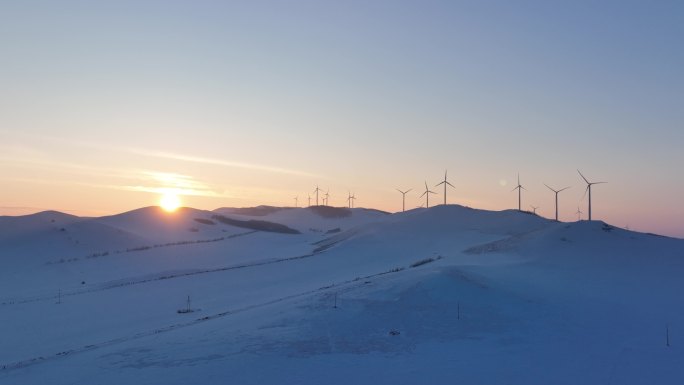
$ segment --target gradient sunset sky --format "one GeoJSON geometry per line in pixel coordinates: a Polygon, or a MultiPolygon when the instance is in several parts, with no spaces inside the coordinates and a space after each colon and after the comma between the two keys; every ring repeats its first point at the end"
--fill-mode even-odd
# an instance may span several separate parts
{"type": "Polygon", "coordinates": [[[293,205],[295,195],[303,205],[317,184],[331,193],[330,205],[343,206],[349,190],[357,194],[357,205],[392,211],[401,210],[401,195],[394,188],[415,189],[407,195],[407,208],[419,207],[424,182],[441,195],[431,196],[431,204],[443,201],[441,188],[433,188],[449,169],[449,202],[485,209],[517,208],[516,174],[524,185],[523,208],[540,205],[539,214],[553,216],[553,195],[542,183],[558,188],[573,186],[560,194],[560,220],[575,221],[577,208],[588,211],[579,169],[591,180],[609,182],[593,189],[593,217],[621,227],[684,237],[684,1],[360,1],[19,1],[0,4],[0,215],[15,215],[50,209],[81,215],[105,215],[157,204],[164,189],[179,189],[184,205],[208,210],[224,206],[293,205]]]}

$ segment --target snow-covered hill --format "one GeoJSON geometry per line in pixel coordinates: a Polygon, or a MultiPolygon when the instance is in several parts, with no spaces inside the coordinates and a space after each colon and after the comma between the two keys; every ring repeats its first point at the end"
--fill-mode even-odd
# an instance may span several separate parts
{"type": "Polygon", "coordinates": [[[626,231],[601,222],[560,223],[516,211],[491,212],[451,205],[391,214],[361,209],[305,208],[220,209],[212,212],[186,208],[170,215],[152,207],[104,218],[80,218],[49,212],[23,217],[1,217],[0,322],[6,331],[0,357],[0,381],[13,384],[134,383],[346,384],[350,383],[581,384],[678,384],[684,382],[684,306],[684,240],[626,231]],[[298,234],[259,231],[225,224],[216,218],[217,214],[235,221],[265,221],[298,230],[298,234]],[[186,308],[188,295],[192,312],[177,313],[186,308]]]}

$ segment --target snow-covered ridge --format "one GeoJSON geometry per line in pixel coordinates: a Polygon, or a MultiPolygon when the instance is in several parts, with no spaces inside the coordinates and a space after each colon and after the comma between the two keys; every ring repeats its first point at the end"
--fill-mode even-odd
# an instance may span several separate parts
{"type": "Polygon", "coordinates": [[[684,240],[631,232],[598,221],[561,223],[512,210],[494,212],[450,205],[390,214],[361,209],[344,209],[272,208],[247,211],[183,209],[171,214],[152,207],[101,218],[79,218],[49,211],[25,217],[0,217],[0,321],[10,333],[3,338],[7,347],[0,354],[0,379],[12,384],[97,382],[107,384],[130,382],[142,375],[164,383],[183,383],[229,377],[239,383],[320,383],[326,367],[325,383],[372,383],[373,377],[400,383],[421,383],[429,371],[432,383],[447,383],[456,376],[467,383],[680,383],[683,378],[680,332],[684,329],[684,301],[680,295],[684,270],[684,240]],[[297,229],[298,234],[254,231],[216,221],[217,214],[239,221],[257,220],[297,229]],[[666,325],[673,340],[670,347],[665,346],[666,325]],[[89,253],[108,250],[110,254],[87,257],[89,253]],[[58,255],[74,257],[55,262],[58,255]]]}

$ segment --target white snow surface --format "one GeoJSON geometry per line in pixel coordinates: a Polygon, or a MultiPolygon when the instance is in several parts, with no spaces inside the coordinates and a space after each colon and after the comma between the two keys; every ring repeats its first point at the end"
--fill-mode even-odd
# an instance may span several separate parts
{"type": "Polygon", "coordinates": [[[51,211],[22,217],[0,217],[0,323],[3,327],[0,372],[0,384],[187,384],[191,383],[290,384],[684,384],[684,240],[627,231],[598,221],[561,223],[513,210],[494,212],[449,205],[392,214],[363,209],[275,208],[254,211],[182,209],[171,214],[152,207],[103,218],[81,218],[51,211]],[[278,223],[299,231],[299,235],[269,232],[223,224],[213,216],[278,223]]]}

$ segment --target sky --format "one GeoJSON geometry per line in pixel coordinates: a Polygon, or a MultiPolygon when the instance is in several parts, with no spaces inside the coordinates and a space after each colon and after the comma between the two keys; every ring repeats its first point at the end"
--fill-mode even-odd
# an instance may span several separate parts
{"type": "Polygon", "coordinates": [[[330,192],[330,205],[343,206],[350,191],[357,197],[356,205],[394,212],[401,209],[401,196],[395,189],[413,189],[407,196],[407,208],[420,207],[425,183],[435,192],[429,204],[443,202],[443,189],[434,187],[449,171],[448,203],[493,210],[517,208],[517,174],[523,186],[523,210],[535,205],[542,216],[553,217],[553,193],[544,186],[571,187],[559,195],[561,221],[576,221],[578,206],[586,219],[587,199],[578,168],[591,181],[607,181],[592,188],[593,218],[635,230],[684,237],[684,150],[684,3],[680,1],[129,1],[28,1],[0,3],[0,215],[16,215],[51,209],[82,215],[106,215],[157,204],[164,191],[178,191],[184,205],[204,209],[266,205],[306,205],[316,185],[330,192]]]}

